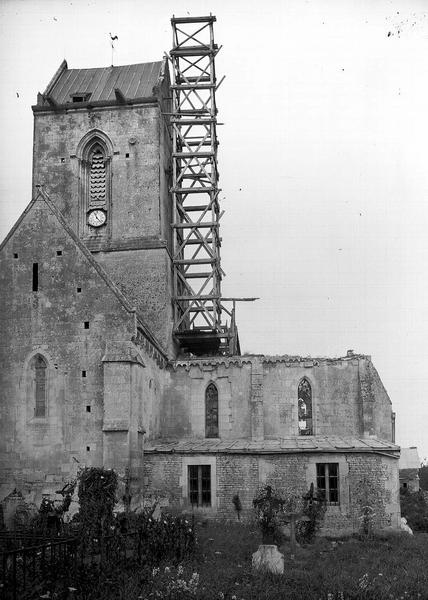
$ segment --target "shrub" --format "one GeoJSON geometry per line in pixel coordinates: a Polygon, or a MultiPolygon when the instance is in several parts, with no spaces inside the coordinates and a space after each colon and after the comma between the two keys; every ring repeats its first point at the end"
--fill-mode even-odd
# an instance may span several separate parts
{"type": "Polygon", "coordinates": [[[180,560],[185,557],[189,557],[194,553],[196,545],[196,539],[193,520],[182,516],[164,515],[158,520],[152,518],[153,508],[137,514],[133,513],[128,515],[124,514],[118,514],[116,518],[122,532],[128,530],[138,530],[140,536],[143,541],[143,548],[146,559],[151,565],[165,559],[180,560]]]}
{"type": "Polygon", "coordinates": [[[427,491],[428,489],[428,463],[426,463],[427,459],[425,459],[425,463],[421,465],[421,466],[419,470],[420,488],[423,490],[427,491]]]}
{"type": "Polygon", "coordinates": [[[318,490],[314,493],[314,487],[312,483],[309,490],[303,497],[303,504],[302,515],[308,518],[308,520],[302,520],[298,521],[296,529],[296,536],[299,543],[305,542],[306,543],[312,542],[322,525],[327,507],[324,499],[322,495],[318,490]]]}
{"type": "Polygon", "coordinates": [[[78,493],[80,507],[77,519],[81,527],[83,536],[90,539],[99,537],[111,532],[112,527],[114,527],[114,518],[113,511],[116,500],[116,496],[118,481],[117,474],[112,470],[107,470],[102,468],[88,467],[81,470],[78,477],[79,482],[78,493]]]}
{"type": "Polygon", "coordinates": [[[238,494],[235,494],[232,499],[232,502],[237,513],[238,519],[239,521],[240,519],[240,514],[242,510],[242,505],[238,494]]]}
{"type": "Polygon", "coordinates": [[[425,500],[424,493],[421,491],[414,493],[412,493],[405,489],[400,490],[401,515],[406,518],[409,526],[414,531],[428,532],[428,506],[425,500]]]}
{"type": "Polygon", "coordinates": [[[253,504],[256,515],[258,525],[261,531],[263,544],[272,544],[278,541],[280,537],[279,528],[283,520],[282,515],[286,501],[282,494],[269,485],[264,485],[257,493],[253,500],[253,504]]]}

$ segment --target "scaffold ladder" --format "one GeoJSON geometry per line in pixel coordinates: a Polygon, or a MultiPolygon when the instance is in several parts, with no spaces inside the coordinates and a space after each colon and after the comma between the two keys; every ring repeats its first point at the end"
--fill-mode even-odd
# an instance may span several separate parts
{"type": "Polygon", "coordinates": [[[214,41],[214,28],[215,16],[172,18],[173,46],[170,55],[173,69],[172,86],[172,112],[170,117],[173,145],[173,181],[171,190],[173,201],[173,276],[174,332],[182,347],[194,353],[216,353],[229,344],[230,331],[222,325],[221,282],[223,273],[220,264],[220,245],[219,224],[222,214],[219,205],[219,198],[217,158],[217,111],[215,94],[217,86],[215,67],[215,57],[219,50],[214,41]]]}

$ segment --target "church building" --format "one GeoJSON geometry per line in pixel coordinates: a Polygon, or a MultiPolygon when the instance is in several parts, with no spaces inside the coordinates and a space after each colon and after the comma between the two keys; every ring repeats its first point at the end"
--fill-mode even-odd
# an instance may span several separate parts
{"type": "MultiPolygon", "coordinates": [[[[212,59],[218,49],[211,40],[198,49],[178,40],[168,60],[103,68],[69,69],[64,60],[34,108],[33,198],[0,247],[1,278],[0,353],[0,502],[16,487],[28,501],[39,504],[43,493],[51,493],[75,477],[79,465],[111,467],[130,480],[133,507],[148,497],[162,498],[164,503],[213,516],[234,517],[233,497],[238,493],[245,514],[259,486],[269,483],[286,490],[306,493],[312,482],[324,495],[328,505],[324,531],[338,533],[359,529],[362,504],[371,498],[378,527],[400,527],[398,448],[395,444],[394,419],[390,399],[369,356],[348,351],[342,358],[241,355],[234,310],[230,309],[230,326],[222,325],[221,279],[216,144],[215,73],[210,66],[191,76],[178,66],[183,57],[196,63],[195,55],[212,59]],[[200,109],[182,103],[194,94],[204,98],[200,109]]],[[[214,16],[183,24],[212,27],[214,16]]]]}

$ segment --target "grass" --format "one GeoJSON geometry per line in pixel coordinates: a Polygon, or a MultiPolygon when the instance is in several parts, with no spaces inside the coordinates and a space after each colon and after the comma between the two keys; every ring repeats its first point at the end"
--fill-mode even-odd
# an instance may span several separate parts
{"type": "Polygon", "coordinates": [[[207,589],[210,593],[200,598],[220,598],[222,592],[227,600],[235,596],[240,600],[277,600],[291,599],[300,600],[321,599],[334,598],[357,599],[374,599],[428,598],[428,535],[422,534],[415,537],[399,534],[364,542],[353,538],[346,541],[333,542],[319,537],[314,544],[297,549],[293,559],[289,546],[285,545],[280,548],[285,558],[285,571],[283,577],[251,572],[251,556],[260,542],[259,534],[244,526],[212,524],[208,529],[199,531],[200,547],[204,562],[200,564],[199,571],[201,583],[211,582],[207,589]]]}
{"type": "Polygon", "coordinates": [[[288,545],[280,547],[285,557],[285,574],[278,576],[252,571],[251,558],[261,542],[259,534],[248,526],[239,524],[210,523],[206,526],[197,525],[198,549],[194,557],[183,562],[181,566],[165,562],[154,568],[128,565],[126,569],[113,565],[98,578],[91,580],[86,577],[72,585],[78,589],[70,595],[58,593],[50,598],[82,600],[155,600],[159,599],[178,600],[404,600],[428,600],[428,534],[422,533],[412,536],[404,534],[393,534],[367,541],[361,541],[355,538],[337,542],[319,538],[312,545],[298,548],[292,559],[288,545]]]}

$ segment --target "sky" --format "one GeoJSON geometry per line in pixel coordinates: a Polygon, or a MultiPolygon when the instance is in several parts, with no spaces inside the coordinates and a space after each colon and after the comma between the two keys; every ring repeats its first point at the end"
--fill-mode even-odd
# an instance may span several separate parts
{"type": "Polygon", "coordinates": [[[221,223],[224,296],[258,296],[257,303],[240,304],[237,317],[242,351],[261,354],[294,354],[308,356],[345,356],[348,349],[371,356],[397,412],[397,442],[404,446],[417,446],[421,459],[428,456],[428,286],[427,281],[428,247],[428,4],[426,0],[224,0],[120,0],[0,0],[0,240],[6,235],[31,198],[32,122],[31,105],[36,103],[37,92],[43,92],[64,57],[70,68],[103,67],[111,65],[110,33],[118,36],[113,58],[114,65],[160,60],[171,47],[171,16],[216,14],[215,41],[222,46],[216,60],[217,77],[227,76],[216,94],[219,111],[219,165],[222,209],[226,211],[221,223]]]}

